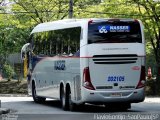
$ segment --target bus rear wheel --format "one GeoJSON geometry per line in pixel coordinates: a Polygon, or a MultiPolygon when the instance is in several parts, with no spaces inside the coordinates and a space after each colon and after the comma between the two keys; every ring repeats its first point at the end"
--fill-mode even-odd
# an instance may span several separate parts
{"type": "Polygon", "coordinates": [[[70,110],[69,109],[69,101],[67,93],[66,94],[63,88],[61,91],[61,99],[62,109],[66,111],[70,110]]]}
{"type": "Polygon", "coordinates": [[[69,89],[67,89],[65,93],[64,90],[61,90],[61,102],[63,110],[68,111],[68,110],[73,111],[77,110],[76,109],[76,104],[71,101],[71,90],[69,89]]]}
{"type": "Polygon", "coordinates": [[[76,111],[78,106],[76,105],[78,104],[73,103],[71,99],[71,92],[70,89],[68,94],[69,96],[69,110],[72,111],[76,111]]]}
{"type": "Polygon", "coordinates": [[[38,103],[42,103],[45,102],[46,98],[40,97],[39,98],[36,94],[36,90],[35,83],[33,83],[32,86],[32,95],[34,102],[38,103]]]}

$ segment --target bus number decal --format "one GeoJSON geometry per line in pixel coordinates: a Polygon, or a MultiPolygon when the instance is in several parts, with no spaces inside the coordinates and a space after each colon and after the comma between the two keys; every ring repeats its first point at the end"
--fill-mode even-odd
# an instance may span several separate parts
{"type": "Polygon", "coordinates": [[[125,76],[108,76],[108,80],[106,81],[113,82],[111,81],[116,82],[121,82],[125,80],[125,76]]]}
{"type": "Polygon", "coordinates": [[[54,69],[57,70],[65,70],[66,69],[65,62],[64,60],[57,60],[59,61],[55,61],[54,64],[54,69]]]}

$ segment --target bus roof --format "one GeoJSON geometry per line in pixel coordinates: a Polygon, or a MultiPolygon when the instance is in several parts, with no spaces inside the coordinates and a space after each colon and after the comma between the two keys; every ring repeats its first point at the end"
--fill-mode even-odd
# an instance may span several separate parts
{"type": "Polygon", "coordinates": [[[32,30],[31,35],[33,33],[45,31],[54,30],[62,29],[72,27],[76,27],[81,26],[80,22],[78,22],[84,20],[82,19],[63,19],[65,20],[60,20],[56,21],[43,23],[39,24],[32,30]]]}
{"type": "Polygon", "coordinates": [[[32,30],[31,34],[33,33],[46,31],[53,30],[63,29],[65,28],[78,27],[82,26],[82,22],[85,22],[92,21],[92,20],[97,22],[104,21],[113,20],[128,21],[134,21],[134,19],[116,18],[117,19],[113,18],[88,18],[84,19],[67,19],[61,20],[50,22],[43,23],[39,24],[32,30]]]}

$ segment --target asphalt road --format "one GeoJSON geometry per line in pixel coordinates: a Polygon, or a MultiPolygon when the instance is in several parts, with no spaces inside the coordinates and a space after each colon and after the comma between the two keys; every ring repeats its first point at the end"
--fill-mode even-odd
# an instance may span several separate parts
{"type": "MultiPolygon", "coordinates": [[[[160,98],[156,99],[146,98],[146,100],[144,102],[140,103],[132,104],[132,108],[126,111],[115,111],[107,109],[103,106],[89,105],[82,106],[84,107],[77,111],[76,112],[64,111],[61,109],[61,105],[59,101],[55,100],[47,100],[44,104],[40,104],[34,103],[31,97],[0,97],[1,103],[2,101],[1,106],[3,108],[7,108],[11,109],[11,112],[8,117],[12,117],[16,118],[11,120],[15,120],[60,120],[58,119],[63,120],[85,120],[99,119],[99,116],[102,115],[105,119],[110,120],[111,115],[122,115],[121,118],[117,119],[118,120],[122,120],[122,118],[125,118],[129,120],[131,119],[138,120],[139,118],[131,116],[128,116],[128,118],[126,118],[126,114],[127,115],[151,114],[153,118],[157,118],[157,120],[159,120],[160,118],[160,117],[158,119],[156,115],[160,116],[160,102],[160,98]],[[159,114],[159,115],[157,114],[158,112],[159,114]],[[13,115],[15,116],[10,116],[13,115]]],[[[0,118],[3,120],[6,120],[5,117],[7,117],[8,116],[4,115],[0,118]]],[[[6,119],[8,120],[10,120],[10,119],[6,119]]]]}

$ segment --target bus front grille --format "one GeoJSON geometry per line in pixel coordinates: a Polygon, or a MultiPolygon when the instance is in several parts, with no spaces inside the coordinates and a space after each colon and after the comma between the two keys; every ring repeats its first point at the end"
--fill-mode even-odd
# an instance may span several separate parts
{"type": "Polygon", "coordinates": [[[122,55],[119,54],[115,55],[95,55],[93,56],[93,60],[95,64],[127,64],[136,63],[137,59],[138,59],[136,54],[124,54],[122,55]]]}

